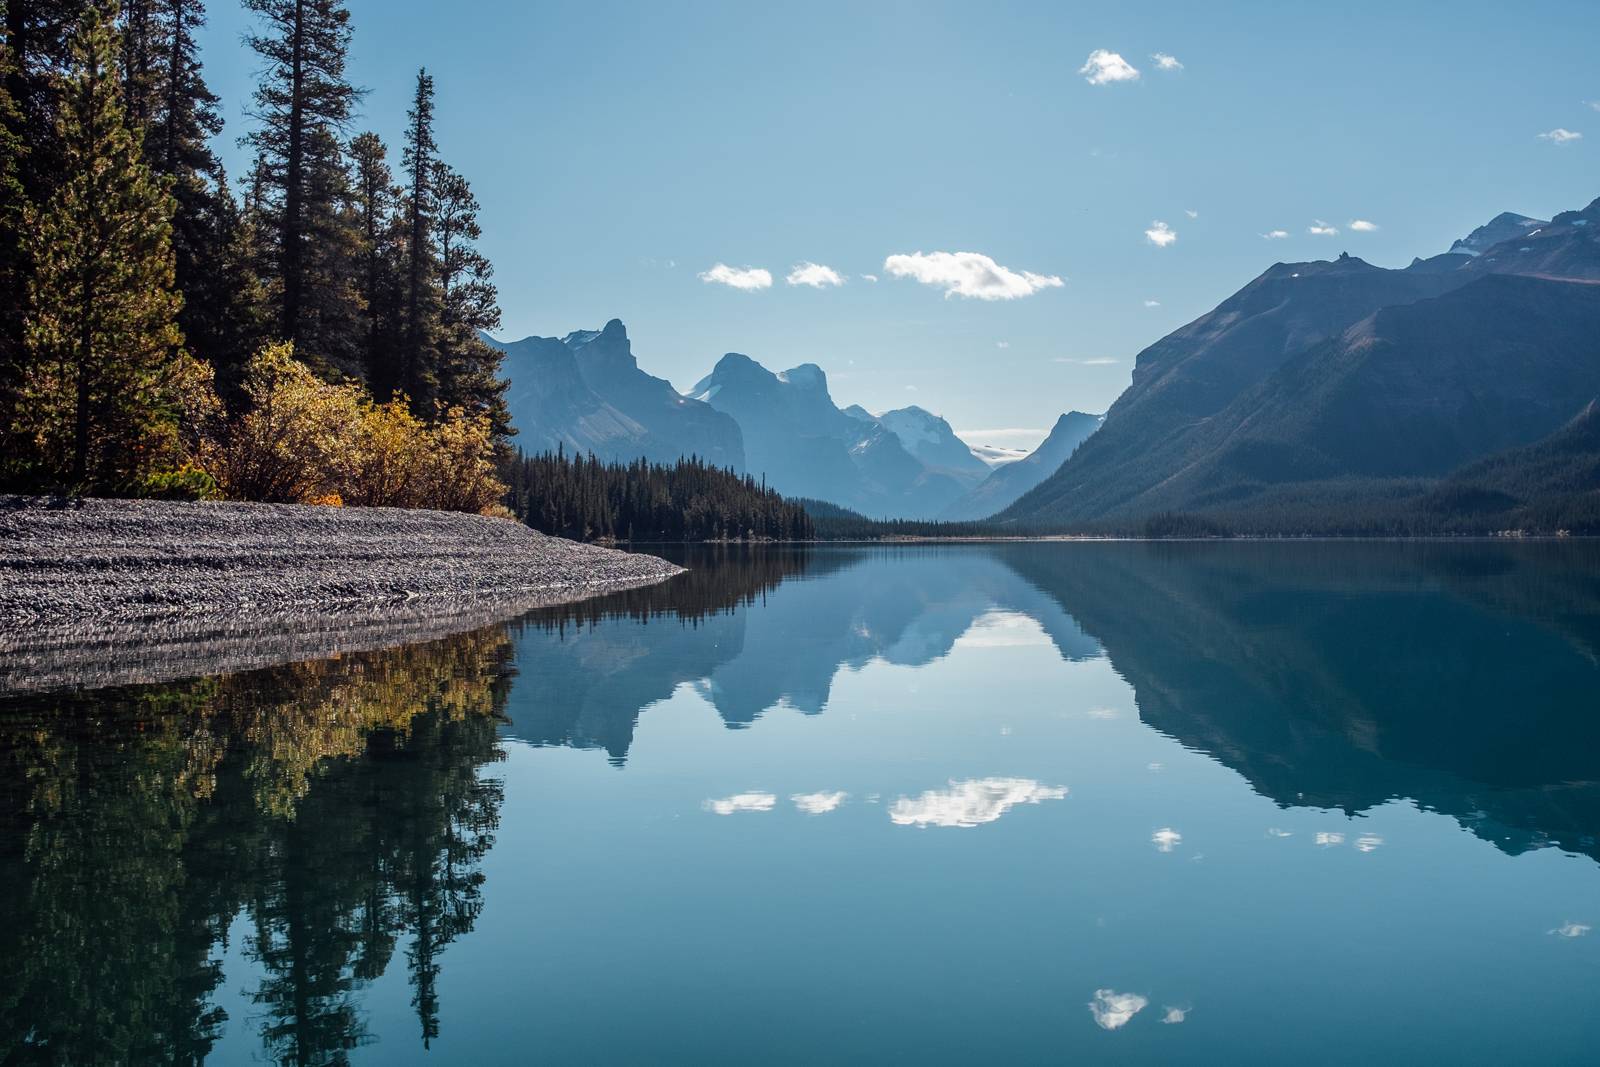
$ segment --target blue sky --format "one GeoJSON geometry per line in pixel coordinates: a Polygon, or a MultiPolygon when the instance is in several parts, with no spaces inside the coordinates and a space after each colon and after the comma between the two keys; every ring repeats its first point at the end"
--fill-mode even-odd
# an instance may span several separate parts
{"type": "MultiPolygon", "coordinates": [[[[776,370],[809,360],[827,370],[835,400],[880,409],[920,403],[983,442],[1032,444],[1063,410],[1103,411],[1125,386],[1139,349],[1212,307],[1271,263],[1351,254],[1391,267],[1434,253],[1503,209],[1545,217],[1599,196],[1600,4],[1570,0],[1517,3],[944,3],[676,4],[528,3],[517,0],[353,0],[352,80],[370,90],[352,132],[373,128],[390,144],[395,164],[412,78],[422,64],[436,75],[440,149],[475,185],[504,311],[504,336],[557,335],[623,318],[643,367],[687,389],[726,351],[742,351],[776,370]],[[785,279],[802,263],[831,268],[843,285],[789,285],[785,279]],[[1096,67],[1125,77],[1092,85],[1082,69],[1097,50],[1121,56],[1096,67]],[[742,290],[701,275],[748,280],[747,267],[769,272],[770,287],[742,290]],[[1009,272],[983,282],[982,261],[935,258],[940,253],[978,253],[1009,272]]],[[[238,44],[250,17],[229,0],[213,0],[202,58],[230,125],[220,144],[235,172],[256,60],[238,44]]]]}

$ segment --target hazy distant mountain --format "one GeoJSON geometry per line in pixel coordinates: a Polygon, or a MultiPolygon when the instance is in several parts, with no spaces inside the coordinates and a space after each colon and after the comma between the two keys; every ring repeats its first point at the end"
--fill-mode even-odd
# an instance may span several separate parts
{"type": "Polygon", "coordinates": [[[1074,411],[1061,416],[1045,440],[1036,450],[1019,460],[995,468],[985,480],[941,514],[940,518],[954,520],[974,520],[997,514],[1056,471],[1091,434],[1098,430],[1104,420],[1104,415],[1092,415],[1074,411]]]}
{"type": "Polygon", "coordinates": [[[715,464],[741,471],[745,468],[742,434],[736,421],[704,404],[681,396],[668,382],[639,369],[623,324],[614,318],[600,331],[576,331],[563,339],[530,337],[509,344],[485,338],[505,353],[503,372],[510,382],[507,396],[518,447],[530,453],[563,446],[568,451],[623,462],[641,458],[668,464],[685,455],[697,455],[715,464]]]}
{"type": "Polygon", "coordinates": [[[957,437],[945,419],[915,405],[885,412],[877,420],[894,433],[908,451],[930,468],[948,473],[976,485],[990,474],[989,466],[975,454],[967,444],[957,437]]]}
{"type": "Polygon", "coordinates": [[[1477,228],[1465,237],[1454,242],[1448,251],[1453,254],[1479,255],[1491,247],[1502,242],[1526,236],[1529,231],[1548,224],[1545,220],[1541,220],[1511,212],[1503,212],[1484,225],[1477,228]]]}
{"type": "MultiPolygon", "coordinates": [[[[735,418],[743,433],[748,471],[786,495],[813,498],[843,505],[872,517],[933,517],[966,489],[967,483],[945,469],[932,467],[906,448],[901,439],[885,422],[856,407],[840,411],[830,396],[824,371],[812,363],[774,373],[746,355],[729,353],[692,389],[693,398],[735,418]]],[[[945,455],[939,433],[922,424],[934,454],[945,455]]],[[[914,417],[901,419],[894,413],[903,425],[918,423],[914,417]]],[[[943,419],[935,421],[948,433],[943,419]]]]}
{"type": "MultiPolygon", "coordinates": [[[[1556,430],[1600,391],[1600,288],[1587,283],[1600,277],[1600,202],[1527,228],[1510,216],[1513,238],[1393,271],[1342,255],[1337,261],[1275,265],[1220,306],[1140,353],[1129,389],[1114,403],[1103,426],[1053,475],[1007,510],[1005,518],[1066,523],[1125,522],[1166,511],[1229,513],[1325,505],[1332,498],[1312,485],[1335,486],[1352,500],[1370,499],[1377,490],[1361,479],[1434,479],[1485,455],[1531,442],[1556,430]]],[[[1480,245],[1508,227],[1502,215],[1468,239],[1480,245]]]]}

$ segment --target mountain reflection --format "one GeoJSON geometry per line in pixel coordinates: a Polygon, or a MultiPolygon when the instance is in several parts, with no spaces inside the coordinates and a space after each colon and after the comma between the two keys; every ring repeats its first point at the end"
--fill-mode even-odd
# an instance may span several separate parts
{"type": "Polygon", "coordinates": [[[510,682],[510,644],[500,626],[441,641],[199,681],[0,701],[0,952],[9,970],[0,997],[0,1062],[201,1062],[229,1020],[213,1000],[223,978],[221,956],[237,916],[251,930],[243,949],[262,975],[251,995],[264,1051],[275,1061],[300,1064],[342,1063],[366,1039],[356,991],[386,971],[402,942],[422,1041],[437,1034],[439,956],[451,942],[471,929],[482,903],[481,859],[494,843],[502,786],[478,771],[500,757],[494,731],[510,682]]]}
{"type": "Polygon", "coordinates": [[[1444,812],[1509,853],[1549,844],[1600,858],[1600,766],[1595,762],[1600,722],[1591,712],[1600,686],[1600,548],[1588,544],[1344,543],[1258,544],[1093,543],[744,551],[660,586],[530,616],[515,630],[520,680],[506,735],[540,744],[603,748],[617,764],[625,761],[640,713],[684,685],[695,686],[730,728],[741,728],[778,705],[815,715],[825,709],[836,675],[876,660],[915,668],[949,654],[963,634],[976,646],[1000,640],[997,623],[1023,615],[1035,622],[1066,661],[1103,654],[1131,686],[1142,721],[1234,770],[1276,803],[1365,811],[1398,797],[1444,812]]]}

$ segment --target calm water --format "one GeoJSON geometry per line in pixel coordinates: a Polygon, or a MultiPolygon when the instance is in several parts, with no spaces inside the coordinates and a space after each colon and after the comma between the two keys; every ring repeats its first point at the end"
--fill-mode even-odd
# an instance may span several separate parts
{"type": "Polygon", "coordinates": [[[724,1063],[791,1062],[1595,1063],[1600,1053],[1600,683],[1600,553],[1589,545],[1054,545],[709,553],[669,584],[420,645],[196,681],[0,700],[0,1062],[724,1063]]]}

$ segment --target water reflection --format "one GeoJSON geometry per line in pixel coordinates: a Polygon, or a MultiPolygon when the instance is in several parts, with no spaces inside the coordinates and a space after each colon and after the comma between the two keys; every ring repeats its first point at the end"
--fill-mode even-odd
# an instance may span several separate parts
{"type": "Polygon", "coordinates": [[[509,686],[510,641],[496,628],[438,642],[201,681],[5,701],[0,708],[0,952],[7,976],[0,1002],[0,1062],[201,1062],[230,1020],[213,1001],[223,976],[220,954],[237,916],[248,919],[247,954],[260,976],[251,994],[266,1055],[285,1063],[339,1063],[367,1039],[356,991],[386,971],[402,942],[421,1040],[437,1035],[439,956],[470,929],[482,905],[481,859],[494,843],[502,783],[478,772],[500,756],[494,729],[509,686]]]}
{"type": "MultiPolygon", "coordinates": [[[[992,648],[1048,641],[1068,663],[1103,655],[1132,687],[1140,720],[1239,772],[1255,790],[1281,804],[1364,812],[1399,797],[1448,814],[1511,854],[1550,843],[1600,859],[1600,778],[1592,755],[1600,741],[1600,717],[1586,714],[1600,688],[1600,549],[1589,545],[1334,543],[1312,544],[1121,544],[923,547],[734,553],[662,586],[533,614],[512,629],[525,678],[506,735],[540,744],[603,748],[618,765],[626,761],[640,714],[691,684],[736,729],[781,706],[819,715],[838,677],[873,662],[925,667],[958,647],[992,648]]],[[[1119,709],[1098,704],[1080,712],[1090,719],[1114,720],[1119,709]]],[[[1342,844],[1343,833],[1328,830],[1318,844],[1342,844]]],[[[1356,845],[1367,852],[1383,844],[1375,834],[1356,845]]]]}
{"type": "MultiPolygon", "coordinates": [[[[593,1022],[613,991],[656,1027],[689,1026],[697,972],[761,965],[834,1019],[882,999],[881,959],[969,975],[1012,973],[1001,1009],[1030,1022],[1034,991],[1089,1036],[1128,1047],[1163,1032],[1223,1059],[1211,1025],[1239,1028],[1258,977],[1292,970],[1273,945],[1330,958],[1367,941],[1321,924],[1321,913],[1364,898],[1333,878],[1346,862],[1365,880],[1405,864],[1475,878],[1501,871],[1444,852],[1441,839],[1473,843],[1434,815],[1396,820],[1397,799],[1443,814],[1508,855],[1552,845],[1599,860],[1600,553],[1589,545],[1015,545],[930,548],[721,549],[689,553],[694,570],[674,580],[419,644],[170,684],[12,697],[0,707],[0,1062],[201,1062],[244,1032],[253,1054],[282,1063],[344,1063],[381,1038],[383,1060],[454,1038],[457,1055],[514,1058],[460,1031],[503,1032],[527,1014],[557,1059],[599,1059],[593,1022]],[[502,980],[532,973],[547,1015],[491,1009],[502,980]],[[501,826],[510,778],[522,791],[521,819],[501,826]],[[379,1013],[384,976],[406,992],[379,1013]],[[1230,986],[1207,975],[1238,955],[1230,986]],[[522,778],[500,767],[509,746],[522,778]],[[1208,988],[1199,1016],[1185,999],[1208,988]]],[[[851,1037],[888,1055],[959,1047],[982,1023],[981,992],[956,982],[882,1007],[898,1023],[851,1037]]],[[[1516,936],[1568,955],[1594,947],[1583,900],[1554,897],[1516,936]]],[[[767,1051],[775,1010],[756,984],[739,990],[723,1053],[767,1051]]],[[[1395,960],[1347,960],[1340,989],[1379,988],[1395,960]]],[[[1388,911],[1369,905],[1391,940],[1427,916],[1388,911]]],[[[657,1050],[642,1022],[638,1043],[607,1045],[623,1061],[657,1050]]],[[[1043,1045],[1007,1049],[1038,1060],[1043,1045]]]]}

